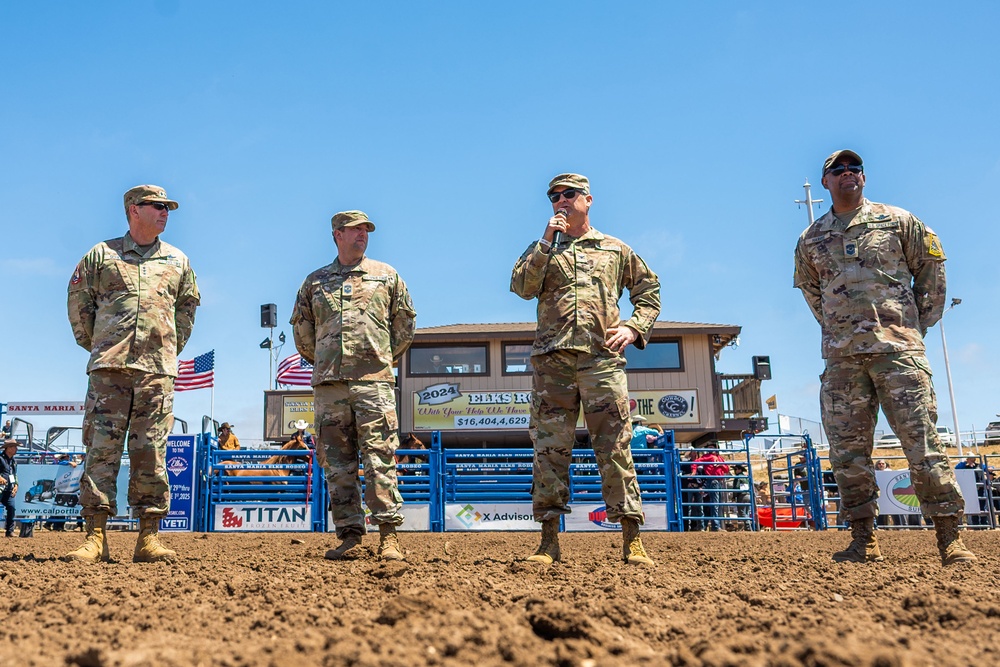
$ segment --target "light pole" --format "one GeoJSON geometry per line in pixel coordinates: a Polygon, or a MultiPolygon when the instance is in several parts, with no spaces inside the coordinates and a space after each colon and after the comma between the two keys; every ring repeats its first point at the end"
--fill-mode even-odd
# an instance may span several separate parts
{"type": "Polygon", "coordinates": [[[956,306],[962,303],[961,298],[953,298],[950,305],[942,314],[942,318],[939,322],[941,332],[943,352],[951,406],[953,416],[954,430],[959,457],[964,456],[962,447],[960,431],[952,379],[946,342],[945,330],[943,320],[945,314],[956,306]]]}

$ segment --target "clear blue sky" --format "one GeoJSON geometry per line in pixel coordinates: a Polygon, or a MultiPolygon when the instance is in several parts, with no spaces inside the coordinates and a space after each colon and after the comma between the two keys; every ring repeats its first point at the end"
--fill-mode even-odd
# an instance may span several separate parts
{"type": "MultiPolygon", "coordinates": [[[[0,3],[0,268],[6,324],[0,334],[0,401],[79,400],[85,396],[87,353],[75,345],[65,314],[66,287],[76,261],[95,243],[126,231],[121,194],[136,183],[159,183],[180,203],[163,237],[189,254],[204,298],[184,358],[217,350],[216,419],[234,422],[241,437],[260,437],[268,369],[258,305],[275,301],[284,324],[303,277],[335,256],[328,220],[335,211],[361,208],[378,224],[368,255],[395,265],[410,286],[422,325],[533,320],[534,306],[508,292],[510,268],[527,243],[541,234],[551,210],[543,192],[551,175],[579,171],[593,181],[593,225],[632,244],[662,278],[662,319],[742,325],[741,346],[722,353],[721,372],[749,372],[751,355],[770,354],[774,375],[762,394],[777,394],[780,413],[818,420],[819,328],[791,281],[793,247],[808,218],[795,204],[806,178],[819,187],[821,161],[836,148],[851,147],[866,159],[868,198],[911,209],[941,236],[948,258],[949,295],[964,299],[945,319],[961,427],[983,427],[999,410],[997,339],[1000,325],[996,196],[1000,179],[999,4],[991,2],[769,3],[452,2],[304,3],[137,1],[0,3]]],[[[939,328],[927,334],[943,425],[952,425],[939,328]]],[[[209,390],[178,394],[175,413],[196,425],[209,410],[209,390]]]]}

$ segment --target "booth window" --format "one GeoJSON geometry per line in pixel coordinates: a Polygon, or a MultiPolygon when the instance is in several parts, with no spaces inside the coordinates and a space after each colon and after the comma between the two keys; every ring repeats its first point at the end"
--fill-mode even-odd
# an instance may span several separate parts
{"type": "Polygon", "coordinates": [[[412,346],[408,352],[408,376],[443,376],[456,374],[488,376],[489,371],[487,363],[488,356],[486,344],[477,345],[428,345],[412,346]]]}
{"type": "Polygon", "coordinates": [[[532,344],[528,343],[504,343],[502,349],[503,375],[528,375],[532,374],[531,356],[532,344]]]}
{"type": "Polygon", "coordinates": [[[663,341],[651,342],[646,345],[645,349],[641,350],[630,345],[626,349],[625,354],[627,362],[626,371],[645,371],[649,370],[662,371],[683,371],[683,366],[680,339],[663,341]]]}

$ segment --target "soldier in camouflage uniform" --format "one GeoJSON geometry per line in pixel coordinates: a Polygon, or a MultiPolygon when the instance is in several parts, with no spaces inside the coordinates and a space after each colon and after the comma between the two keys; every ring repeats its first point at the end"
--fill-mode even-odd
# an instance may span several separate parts
{"type": "Polygon", "coordinates": [[[339,560],[361,543],[365,528],[358,463],[359,451],[363,459],[365,475],[364,500],[380,532],[379,557],[384,560],[403,560],[395,529],[403,521],[401,496],[398,491],[394,455],[399,443],[392,367],[410,345],[414,336],[416,314],[405,283],[392,266],[365,257],[369,235],[376,227],[362,211],[345,211],[332,217],[333,236],[339,253],[333,263],[309,274],[298,292],[291,320],[297,351],[314,366],[312,382],[314,389],[318,458],[326,472],[334,524],[342,544],[326,553],[326,559],[339,560]]]}
{"type": "Polygon", "coordinates": [[[800,289],[822,329],[822,353],[827,365],[821,379],[821,406],[823,423],[830,440],[830,461],[853,532],[850,547],[833,555],[835,562],[883,561],[873,530],[879,494],[872,463],[873,439],[880,404],[908,459],[911,479],[923,513],[934,521],[941,558],[944,565],[975,560],[957,535],[965,505],[944,448],[936,432],[937,407],[922,336],[942,317],[946,290],[943,247],[935,233],[909,211],[864,199],[865,174],[861,157],[851,150],[838,150],[824,161],[822,183],[831,193],[833,208],[803,232],[795,249],[794,286],[800,289]]]}
{"type": "Polygon", "coordinates": [[[88,453],[81,482],[81,513],[86,520],[87,539],[81,547],[64,556],[64,560],[94,562],[110,560],[105,528],[109,516],[116,516],[117,477],[127,436],[130,459],[129,504],[140,522],[140,532],[133,556],[133,562],[175,561],[176,553],[163,547],[157,538],[160,519],[168,513],[170,492],[165,460],[167,439],[173,424],[173,390],[178,367],[177,356],[189,338],[200,299],[195,275],[185,254],[159,239],[171,211],[179,207],[158,185],[140,185],[125,192],[124,203],[129,229],[125,236],[105,241],[93,247],[78,264],[68,286],[68,315],[77,344],[90,352],[88,388],[82,438],[88,453]]]}
{"type": "Polygon", "coordinates": [[[547,564],[560,559],[558,536],[560,515],[569,513],[568,473],[581,401],[602,480],[602,491],[609,521],[622,523],[625,562],[652,564],[639,538],[639,527],[644,521],[640,494],[629,445],[632,435],[624,353],[629,343],[644,348],[660,310],[659,279],[628,245],[589,226],[589,210],[593,200],[586,177],[576,174],[561,174],[550,181],[547,193],[555,214],[550,218],[541,239],[531,243],[514,266],[510,289],[523,299],[538,299],[536,336],[532,350],[533,394],[529,432],[534,445],[533,510],[535,520],[542,523],[542,543],[529,561],[547,564]],[[634,311],[632,317],[622,323],[617,301],[627,288],[634,311]]]}

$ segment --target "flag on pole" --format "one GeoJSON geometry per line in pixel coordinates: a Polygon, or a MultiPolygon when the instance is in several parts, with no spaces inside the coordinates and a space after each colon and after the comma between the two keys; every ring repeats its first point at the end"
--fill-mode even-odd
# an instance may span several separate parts
{"type": "Polygon", "coordinates": [[[772,395],[772,396],[766,399],[766,404],[769,410],[773,411],[777,409],[777,402],[776,395],[772,395]]]}
{"type": "Polygon", "coordinates": [[[214,387],[214,349],[208,353],[196,357],[192,360],[178,362],[178,375],[175,382],[175,391],[181,391],[193,390],[214,387]]]}
{"type": "Polygon", "coordinates": [[[276,379],[279,384],[290,385],[302,385],[307,386],[311,385],[313,365],[304,360],[299,354],[295,354],[279,362],[276,379]]]}

